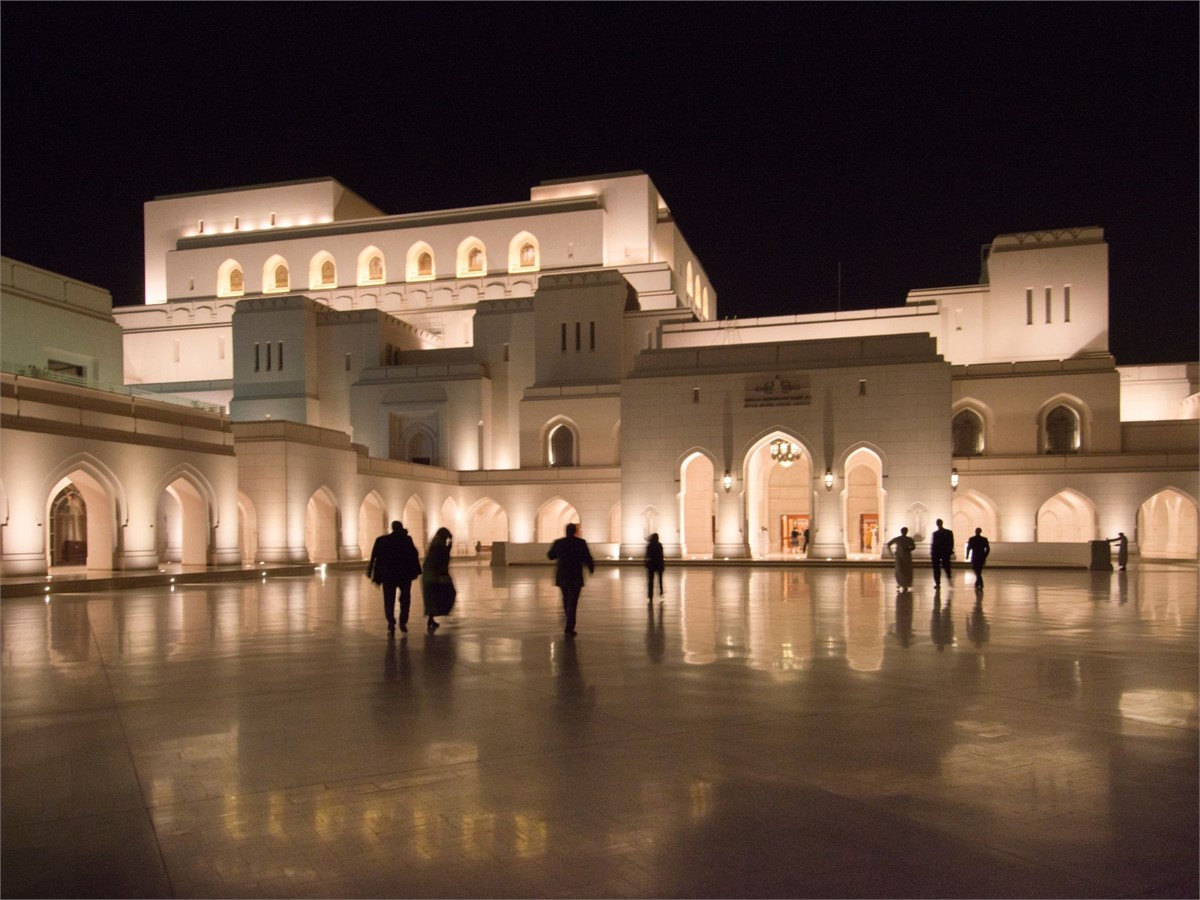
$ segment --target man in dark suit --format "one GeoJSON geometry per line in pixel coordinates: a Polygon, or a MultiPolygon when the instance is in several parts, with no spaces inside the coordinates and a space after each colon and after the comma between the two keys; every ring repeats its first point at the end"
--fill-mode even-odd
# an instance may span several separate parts
{"type": "Polygon", "coordinates": [[[378,537],[373,546],[367,569],[367,577],[377,584],[382,585],[385,616],[387,621],[389,636],[394,634],[396,622],[395,611],[397,588],[400,596],[400,630],[406,633],[411,604],[411,591],[412,581],[421,574],[418,552],[412,539],[399,521],[392,521],[392,533],[378,537]]]}
{"type": "Polygon", "coordinates": [[[976,575],[975,587],[980,590],[983,586],[982,573],[986,560],[990,552],[990,544],[988,539],[982,535],[982,528],[976,528],[974,536],[968,539],[966,547],[967,556],[976,575]]]}
{"type": "Polygon", "coordinates": [[[566,536],[554,541],[547,555],[549,559],[557,561],[555,583],[561,589],[566,620],[564,633],[568,636],[575,636],[576,611],[581,590],[584,584],[583,569],[585,565],[590,573],[594,573],[594,563],[586,541],[576,536],[577,524],[571,523],[566,526],[566,536]]]}
{"type": "Polygon", "coordinates": [[[944,569],[947,578],[951,580],[951,561],[954,551],[954,536],[952,531],[944,528],[942,519],[936,519],[937,527],[932,536],[931,547],[931,558],[935,583],[935,587],[940,587],[941,570],[944,569]]]}

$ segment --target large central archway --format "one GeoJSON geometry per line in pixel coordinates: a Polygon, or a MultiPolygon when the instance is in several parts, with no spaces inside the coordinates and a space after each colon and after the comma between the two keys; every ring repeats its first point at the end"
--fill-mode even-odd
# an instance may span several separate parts
{"type": "Polygon", "coordinates": [[[763,436],[751,449],[746,458],[747,522],[751,555],[757,558],[765,558],[770,555],[800,553],[803,548],[803,533],[811,527],[813,512],[812,477],[813,463],[810,451],[794,435],[778,431],[763,436]],[[791,461],[781,461],[772,456],[771,445],[777,441],[788,442],[792,451],[791,461]],[[793,550],[790,536],[794,530],[797,535],[797,547],[793,550]]]}

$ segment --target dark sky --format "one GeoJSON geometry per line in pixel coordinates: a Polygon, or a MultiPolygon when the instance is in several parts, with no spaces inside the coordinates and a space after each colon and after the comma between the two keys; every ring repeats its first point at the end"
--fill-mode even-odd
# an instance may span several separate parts
{"type": "Polygon", "coordinates": [[[836,309],[839,261],[843,309],[900,305],[909,289],[976,282],[980,247],[998,233],[1084,225],[1103,225],[1110,247],[1111,346],[1120,363],[1196,360],[1198,353],[1198,4],[459,4],[441,3],[98,4],[5,2],[0,7],[0,253],[109,288],[118,306],[142,302],[142,203],[158,195],[331,175],[390,214],[522,200],[540,180],[639,169],[654,179],[717,289],[721,317],[802,313],[836,309]]]}

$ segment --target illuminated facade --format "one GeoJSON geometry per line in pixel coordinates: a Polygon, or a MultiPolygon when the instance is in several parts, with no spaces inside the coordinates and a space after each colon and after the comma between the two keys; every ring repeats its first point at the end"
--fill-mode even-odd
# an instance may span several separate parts
{"type": "MultiPolygon", "coordinates": [[[[115,470],[82,498],[89,524],[97,507],[121,527],[96,534],[119,568],[199,556],[182,548],[203,542],[206,562],[359,559],[394,517],[420,537],[445,524],[457,535],[456,553],[503,543],[508,562],[544,558],[542,546],[575,520],[602,555],[639,556],[647,533],[657,531],[670,556],[733,558],[787,554],[790,532],[809,530],[813,558],[873,558],[902,524],[923,538],[942,517],[965,537],[979,526],[992,539],[995,561],[1087,563],[1087,541],[1126,531],[1144,556],[1197,557],[1197,365],[1118,367],[1108,351],[1107,245],[1099,227],[999,236],[985,250],[979,284],[911,292],[903,308],[719,322],[716,292],[646,174],[623,174],[537,185],[527,202],[388,216],[330,179],[159,198],[146,204],[146,304],[111,313],[123,336],[122,380],[127,387],[194,402],[189,414],[221,435],[222,477],[189,473],[190,495],[165,473],[135,490],[115,470]],[[131,557],[127,530],[154,526],[159,536],[131,557]]],[[[27,359],[10,354],[10,306],[32,323],[53,306],[14,294],[6,260],[5,361],[27,367],[67,350],[30,335],[27,359]]],[[[29,379],[5,374],[5,428],[26,432],[35,446],[45,430],[15,406],[29,379]]],[[[22,493],[22,515],[41,522],[49,517],[70,472],[22,493]]],[[[4,571],[39,571],[37,541],[26,539],[17,557],[5,533],[4,571]]],[[[12,516],[14,470],[6,435],[3,476],[6,510],[12,516]]],[[[66,360],[114,357],[83,346],[66,360]]],[[[40,565],[56,562],[43,536],[40,565]]]]}

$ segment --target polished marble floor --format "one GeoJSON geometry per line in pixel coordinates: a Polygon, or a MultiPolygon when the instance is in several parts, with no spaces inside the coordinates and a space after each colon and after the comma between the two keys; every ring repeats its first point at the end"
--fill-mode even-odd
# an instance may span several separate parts
{"type": "Polygon", "coordinates": [[[6,599],[1,604],[0,895],[67,897],[1196,897],[1198,892],[1197,569],[1146,563],[1127,573],[995,570],[978,596],[962,575],[936,599],[929,574],[919,571],[913,593],[898,596],[886,569],[675,566],[667,571],[665,600],[647,606],[640,568],[601,568],[583,592],[576,639],[566,640],[549,568],[454,566],[460,593],[456,613],[432,636],[415,615],[410,633],[388,641],[377,590],[357,573],[6,599]]]}

